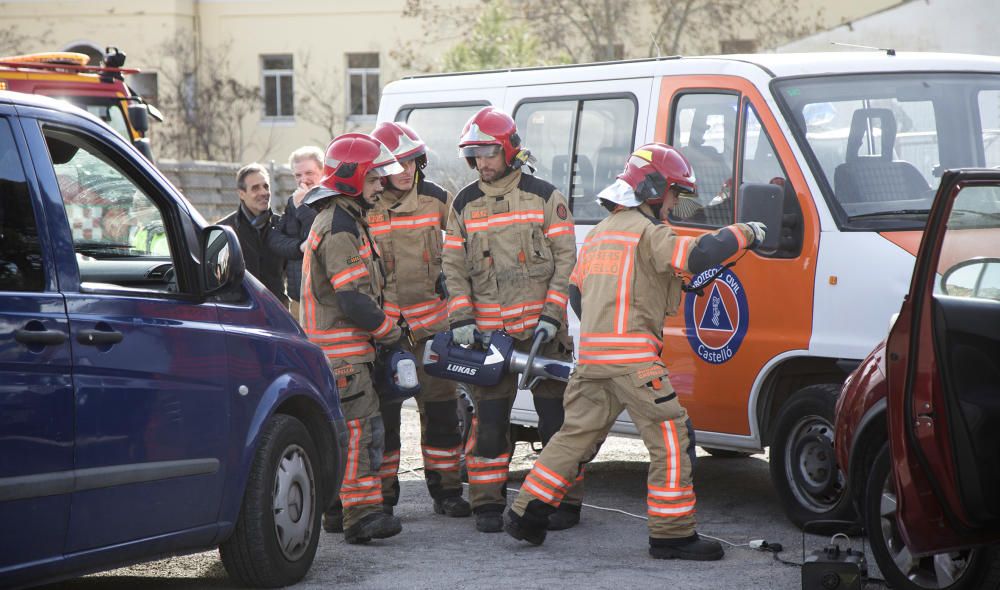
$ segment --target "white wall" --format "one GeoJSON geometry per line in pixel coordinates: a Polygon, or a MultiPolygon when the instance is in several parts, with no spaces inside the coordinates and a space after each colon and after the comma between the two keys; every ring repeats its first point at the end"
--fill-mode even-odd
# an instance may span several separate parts
{"type": "Polygon", "coordinates": [[[779,53],[845,50],[830,43],[841,42],[907,51],[932,51],[1000,55],[1000,0],[911,0],[902,4],[852,22],[777,48],[779,53]]]}

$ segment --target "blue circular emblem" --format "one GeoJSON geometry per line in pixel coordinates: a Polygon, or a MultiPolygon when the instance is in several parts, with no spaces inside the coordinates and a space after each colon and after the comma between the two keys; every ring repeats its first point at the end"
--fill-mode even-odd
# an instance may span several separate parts
{"type": "Polygon", "coordinates": [[[746,293],[736,274],[726,268],[716,280],[706,285],[709,279],[721,267],[717,266],[700,273],[691,283],[694,287],[704,286],[702,297],[692,292],[685,293],[684,311],[687,339],[696,355],[703,360],[712,364],[723,364],[735,356],[746,334],[749,324],[749,311],[746,293]]]}

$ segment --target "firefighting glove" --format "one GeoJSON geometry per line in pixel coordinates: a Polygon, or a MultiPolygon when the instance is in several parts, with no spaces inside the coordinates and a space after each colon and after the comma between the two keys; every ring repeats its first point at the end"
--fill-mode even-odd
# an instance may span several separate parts
{"type": "Polygon", "coordinates": [[[452,340],[455,344],[462,345],[472,345],[475,340],[474,335],[475,325],[469,324],[452,329],[452,340]]]}
{"type": "Polygon", "coordinates": [[[534,333],[537,334],[542,331],[545,335],[542,341],[544,343],[551,341],[555,336],[558,330],[558,326],[545,318],[539,320],[534,333]]]}
{"type": "Polygon", "coordinates": [[[488,350],[491,342],[494,331],[491,330],[481,331],[479,337],[481,345],[484,350],[488,350]]]}
{"type": "Polygon", "coordinates": [[[761,246],[765,240],[766,230],[766,225],[761,222],[753,221],[745,223],[753,233],[753,240],[747,247],[747,249],[755,249],[761,246]]]}
{"type": "Polygon", "coordinates": [[[435,284],[435,293],[443,299],[447,300],[449,296],[447,287],[446,278],[443,271],[438,274],[435,284]]]}

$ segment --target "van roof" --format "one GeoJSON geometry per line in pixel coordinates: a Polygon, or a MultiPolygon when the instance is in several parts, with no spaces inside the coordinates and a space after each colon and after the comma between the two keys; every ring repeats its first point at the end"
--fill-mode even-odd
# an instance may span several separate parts
{"type": "Polygon", "coordinates": [[[96,122],[106,127],[105,123],[90,113],[66,101],[41,95],[24,93],[11,91],[0,91],[0,104],[6,104],[16,106],[32,107],[58,111],[83,117],[96,122]]]}
{"type": "Polygon", "coordinates": [[[704,74],[758,75],[762,72],[772,77],[872,72],[925,71],[969,71],[1000,72],[1000,57],[963,54],[900,52],[893,55],[888,50],[808,53],[760,54],[690,57],[675,56],[624,61],[473,72],[411,76],[387,85],[383,93],[441,90],[441,78],[448,78],[453,89],[584,81],[667,75],[704,74]]]}

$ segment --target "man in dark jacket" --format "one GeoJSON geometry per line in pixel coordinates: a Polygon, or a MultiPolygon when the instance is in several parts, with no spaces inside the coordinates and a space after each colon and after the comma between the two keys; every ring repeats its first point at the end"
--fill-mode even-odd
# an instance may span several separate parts
{"type": "Polygon", "coordinates": [[[274,231],[269,232],[267,245],[275,254],[286,260],[285,272],[287,280],[288,308],[293,316],[299,321],[299,307],[303,253],[312,223],[317,214],[311,207],[301,205],[306,193],[319,183],[322,176],[323,162],[323,152],[319,147],[307,146],[294,150],[289,159],[289,165],[294,175],[297,187],[287,201],[284,212],[274,231]]]}
{"type": "Polygon", "coordinates": [[[266,247],[268,233],[275,231],[278,217],[272,214],[269,206],[270,198],[269,175],[264,167],[254,162],[243,167],[237,172],[237,185],[240,202],[238,209],[217,223],[231,226],[235,231],[241,246],[247,270],[265,285],[281,302],[287,304],[283,281],[284,259],[276,255],[266,247]]]}

